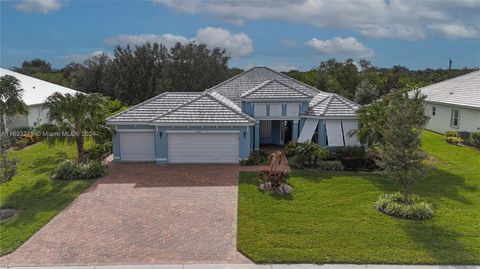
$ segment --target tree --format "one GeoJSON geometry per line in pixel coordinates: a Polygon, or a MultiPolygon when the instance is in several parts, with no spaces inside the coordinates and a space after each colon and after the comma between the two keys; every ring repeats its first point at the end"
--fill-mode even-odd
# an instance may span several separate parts
{"type": "Polygon", "coordinates": [[[6,75],[1,77],[0,78],[0,131],[5,133],[7,128],[6,125],[6,117],[17,114],[25,114],[29,111],[27,105],[23,102],[22,97],[23,90],[20,86],[19,80],[13,76],[6,75]]]}
{"type": "Polygon", "coordinates": [[[385,125],[386,115],[385,117],[387,111],[389,102],[388,97],[384,97],[378,101],[368,105],[361,107],[358,112],[360,125],[359,129],[356,132],[359,139],[361,143],[366,145],[371,146],[379,144],[383,142],[383,126],[385,125]]]}
{"type": "Polygon", "coordinates": [[[355,94],[355,102],[359,103],[359,104],[363,105],[371,103],[379,97],[379,92],[376,86],[368,81],[369,80],[364,80],[357,86],[355,94]]]}
{"type": "Polygon", "coordinates": [[[107,91],[108,95],[130,105],[139,103],[148,99],[166,90],[168,82],[165,77],[167,60],[167,50],[164,45],[146,43],[143,45],[137,46],[133,49],[129,46],[123,47],[117,47],[114,52],[114,58],[108,66],[106,78],[111,89],[107,91]]]}
{"type": "Polygon", "coordinates": [[[420,94],[420,91],[415,90],[409,93],[405,91],[395,93],[389,103],[388,109],[385,114],[386,118],[383,125],[383,141],[376,149],[379,167],[383,168],[386,175],[393,180],[401,184],[403,188],[403,192],[406,202],[410,191],[410,186],[425,176],[425,171],[423,163],[426,156],[420,147],[421,143],[420,134],[428,120],[428,116],[425,115],[423,101],[425,97],[420,94]]]}
{"type": "Polygon", "coordinates": [[[8,155],[5,149],[1,147],[0,152],[0,183],[4,183],[9,181],[16,175],[17,171],[17,165],[18,161],[16,159],[12,159],[8,158],[8,155]]]}
{"type": "Polygon", "coordinates": [[[352,100],[355,96],[355,90],[357,86],[360,82],[360,78],[357,67],[355,65],[352,59],[349,59],[344,62],[338,62],[334,59],[329,59],[329,60],[322,62],[317,69],[318,74],[317,78],[318,80],[317,84],[317,88],[323,91],[336,93],[352,100]]]}
{"type": "Polygon", "coordinates": [[[209,50],[205,44],[190,43],[186,44],[178,43],[170,49],[169,58],[169,62],[167,70],[170,83],[170,88],[175,91],[203,91],[225,80],[229,77],[230,71],[228,67],[229,56],[227,56],[226,51],[219,48],[209,50]]]}
{"type": "Polygon", "coordinates": [[[60,136],[47,136],[52,141],[60,140],[68,142],[75,142],[77,146],[78,160],[81,164],[85,162],[84,145],[84,137],[86,132],[94,132],[103,127],[104,122],[107,114],[106,104],[106,100],[101,94],[89,94],[77,93],[73,95],[69,94],[63,95],[59,93],[55,93],[48,97],[44,106],[49,110],[48,115],[49,120],[53,126],[60,132],[60,136]]]}
{"type": "Polygon", "coordinates": [[[14,68],[14,71],[30,76],[36,73],[49,73],[53,71],[51,64],[44,60],[37,58],[30,61],[25,61],[23,62],[21,67],[19,68],[14,68]]]}

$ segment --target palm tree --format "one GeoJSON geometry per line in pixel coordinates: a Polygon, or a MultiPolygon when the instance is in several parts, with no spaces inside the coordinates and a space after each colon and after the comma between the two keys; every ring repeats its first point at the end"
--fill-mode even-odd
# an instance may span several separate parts
{"type": "Polygon", "coordinates": [[[54,139],[59,139],[68,142],[75,142],[77,146],[78,160],[81,164],[85,162],[84,145],[84,137],[86,132],[94,132],[103,126],[107,113],[106,104],[106,100],[101,94],[89,94],[77,93],[73,95],[69,94],[63,95],[59,93],[55,93],[49,97],[43,106],[49,110],[48,115],[49,120],[57,129],[61,131],[60,136],[55,136],[54,139]]]}
{"type": "Polygon", "coordinates": [[[22,98],[23,90],[20,86],[19,80],[13,76],[6,75],[1,77],[0,78],[0,131],[5,133],[7,129],[6,122],[6,117],[17,114],[25,114],[29,111],[27,105],[23,102],[22,98]]]}

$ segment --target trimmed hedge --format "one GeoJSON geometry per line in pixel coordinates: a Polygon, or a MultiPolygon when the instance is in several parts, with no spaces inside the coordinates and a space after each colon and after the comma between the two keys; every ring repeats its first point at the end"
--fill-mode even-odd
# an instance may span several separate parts
{"type": "Polygon", "coordinates": [[[423,200],[417,195],[411,194],[405,200],[405,196],[398,192],[396,193],[388,194],[384,194],[379,197],[375,204],[375,208],[381,212],[391,216],[415,220],[422,220],[432,218],[434,213],[431,204],[423,200]]]}
{"type": "Polygon", "coordinates": [[[75,162],[71,160],[66,160],[59,164],[53,176],[54,179],[67,180],[90,179],[102,177],[106,174],[106,167],[101,162],[95,161],[91,161],[87,163],[83,164],[75,162]]]}

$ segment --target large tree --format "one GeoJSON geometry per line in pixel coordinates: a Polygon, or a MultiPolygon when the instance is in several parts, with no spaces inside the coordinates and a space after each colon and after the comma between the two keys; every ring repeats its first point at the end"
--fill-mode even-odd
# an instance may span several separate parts
{"type": "Polygon", "coordinates": [[[357,86],[360,82],[360,78],[358,70],[352,59],[349,59],[344,62],[338,62],[334,59],[329,59],[329,60],[322,62],[317,69],[318,77],[317,88],[323,91],[336,93],[352,100],[355,96],[355,91],[357,86]]]}
{"type": "Polygon", "coordinates": [[[23,62],[20,68],[14,68],[15,71],[26,75],[30,75],[30,76],[36,73],[48,73],[53,71],[52,67],[50,63],[44,60],[37,58],[32,60],[23,62]]]}
{"type": "Polygon", "coordinates": [[[49,110],[48,115],[49,120],[56,130],[60,132],[60,136],[48,136],[46,137],[54,140],[61,140],[69,142],[73,142],[77,144],[78,161],[82,163],[85,162],[84,145],[84,137],[86,133],[98,131],[99,128],[104,128],[103,124],[107,115],[106,100],[101,94],[89,94],[77,93],[73,95],[69,94],[63,95],[59,93],[55,93],[49,97],[44,105],[49,110]]]}
{"type": "Polygon", "coordinates": [[[170,88],[174,91],[202,91],[219,83],[225,80],[229,77],[230,73],[228,66],[229,56],[227,56],[226,51],[219,48],[209,49],[203,44],[190,43],[186,44],[178,43],[170,49],[169,57],[168,72],[168,77],[170,81],[170,88]]]}
{"type": "Polygon", "coordinates": [[[401,185],[405,196],[405,201],[410,191],[411,185],[425,176],[425,171],[423,162],[426,156],[421,149],[421,143],[420,134],[428,120],[428,116],[425,115],[423,102],[424,98],[417,89],[409,92],[401,91],[394,93],[389,102],[384,115],[385,119],[382,125],[382,134],[383,138],[382,143],[378,144],[375,151],[378,157],[378,164],[384,171],[387,176],[401,185]]]}
{"type": "Polygon", "coordinates": [[[19,80],[13,76],[7,75],[0,77],[0,131],[4,133],[6,132],[6,117],[17,114],[24,114],[28,112],[28,108],[26,104],[22,100],[23,89],[21,88],[19,80]]]}

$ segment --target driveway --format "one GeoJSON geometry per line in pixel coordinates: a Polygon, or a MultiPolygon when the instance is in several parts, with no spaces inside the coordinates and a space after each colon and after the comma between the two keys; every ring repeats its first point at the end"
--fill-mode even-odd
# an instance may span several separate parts
{"type": "Polygon", "coordinates": [[[236,250],[237,182],[239,167],[234,165],[170,165],[111,163],[108,176],[97,181],[91,188],[81,195],[67,208],[60,213],[16,251],[0,259],[1,265],[80,265],[103,264],[149,264],[172,263],[249,263],[251,262],[236,250]]]}

